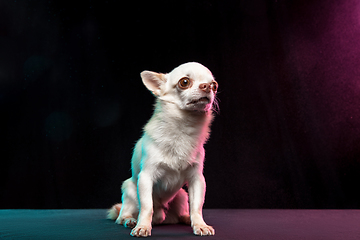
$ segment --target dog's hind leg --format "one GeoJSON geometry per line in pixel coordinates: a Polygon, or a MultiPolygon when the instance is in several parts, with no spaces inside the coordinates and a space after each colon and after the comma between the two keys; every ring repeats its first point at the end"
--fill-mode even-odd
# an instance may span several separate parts
{"type": "Polygon", "coordinates": [[[167,213],[166,212],[166,217],[163,223],[169,224],[178,223],[183,223],[188,225],[192,224],[191,223],[189,215],[189,209],[188,196],[187,192],[183,189],[181,188],[176,194],[169,204],[169,209],[167,213]]]}
{"type": "Polygon", "coordinates": [[[116,223],[124,225],[126,227],[133,228],[136,224],[139,211],[139,207],[137,197],[136,183],[133,182],[131,178],[130,178],[125,181],[124,182],[122,186],[122,204],[120,212],[118,218],[116,219],[116,223]]]}

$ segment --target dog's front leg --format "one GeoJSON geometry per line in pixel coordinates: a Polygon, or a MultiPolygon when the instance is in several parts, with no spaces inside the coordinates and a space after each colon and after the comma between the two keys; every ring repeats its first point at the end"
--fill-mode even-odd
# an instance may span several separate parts
{"type": "Polygon", "coordinates": [[[138,176],[138,185],[137,187],[140,206],[140,210],[138,218],[137,225],[131,230],[131,235],[137,237],[144,237],[151,236],[151,232],[152,226],[151,226],[153,211],[153,201],[152,196],[153,182],[150,174],[142,171],[138,176]]]}
{"type": "Polygon", "coordinates": [[[204,176],[200,173],[191,180],[188,184],[190,209],[190,213],[191,225],[193,229],[194,234],[202,236],[211,235],[215,234],[214,228],[210,226],[205,223],[203,219],[202,210],[204,199],[206,186],[204,176]]]}

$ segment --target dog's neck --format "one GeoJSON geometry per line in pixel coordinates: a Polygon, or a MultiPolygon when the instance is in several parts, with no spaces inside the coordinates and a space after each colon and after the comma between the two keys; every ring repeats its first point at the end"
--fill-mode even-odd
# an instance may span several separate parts
{"type": "Polygon", "coordinates": [[[192,137],[202,145],[208,138],[210,129],[209,129],[213,116],[211,110],[205,112],[184,110],[180,109],[176,104],[158,99],[157,99],[153,115],[148,123],[145,127],[146,132],[150,134],[156,131],[162,131],[162,134],[175,134],[175,133],[188,135],[192,137]]]}

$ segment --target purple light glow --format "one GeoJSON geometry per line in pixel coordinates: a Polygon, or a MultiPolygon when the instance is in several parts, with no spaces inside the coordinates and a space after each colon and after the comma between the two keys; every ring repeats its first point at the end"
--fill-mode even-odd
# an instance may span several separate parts
{"type": "Polygon", "coordinates": [[[290,40],[291,45],[288,49],[292,58],[289,59],[290,65],[297,67],[296,71],[300,77],[299,84],[303,92],[308,94],[304,96],[314,107],[314,114],[317,115],[319,123],[324,123],[324,131],[332,131],[331,137],[337,140],[339,134],[343,131],[343,127],[350,128],[360,134],[359,124],[360,122],[355,120],[360,118],[360,95],[360,2],[354,1],[334,1],[313,7],[312,19],[308,19],[306,23],[302,22],[298,22],[293,29],[290,40]]]}

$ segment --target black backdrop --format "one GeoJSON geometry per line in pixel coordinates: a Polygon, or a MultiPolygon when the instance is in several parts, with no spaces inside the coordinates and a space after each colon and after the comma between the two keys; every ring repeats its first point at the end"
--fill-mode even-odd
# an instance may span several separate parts
{"type": "Polygon", "coordinates": [[[207,153],[204,173],[207,180],[206,208],[358,208],[360,203],[358,192],[360,180],[360,3],[356,0],[318,0],[190,1],[106,1],[0,0],[0,99],[1,119],[0,208],[105,208],[120,200],[120,183],[130,176],[130,160],[133,144],[141,136],[141,129],[151,115],[154,98],[142,84],[139,74],[143,69],[167,73],[182,62],[197,61],[211,69],[219,84],[220,113],[214,121],[210,140],[206,146],[207,153]]]}

